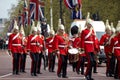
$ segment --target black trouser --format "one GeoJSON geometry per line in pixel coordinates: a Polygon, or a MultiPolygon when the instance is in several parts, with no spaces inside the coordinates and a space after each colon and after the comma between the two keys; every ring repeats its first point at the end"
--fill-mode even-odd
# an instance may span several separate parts
{"type": "Polygon", "coordinates": [[[37,66],[37,73],[40,73],[41,63],[42,53],[39,53],[38,57],[39,55],[37,66]]]}
{"type": "Polygon", "coordinates": [[[83,57],[85,56],[81,57],[81,65],[80,63],[81,70],[81,74],[84,74],[84,70],[85,62],[85,57],[83,57]]]}
{"type": "Polygon", "coordinates": [[[21,54],[21,59],[20,66],[20,70],[21,72],[25,72],[25,70],[26,58],[27,54],[25,53],[23,54],[21,54]]]}
{"type": "Polygon", "coordinates": [[[46,68],[48,65],[48,56],[43,53],[42,56],[44,64],[44,70],[46,70],[46,68]]]}
{"type": "Polygon", "coordinates": [[[62,73],[62,76],[65,77],[67,73],[67,56],[63,55],[60,55],[62,62],[62,66],[61,64],[62,67],[62,71],[61,69],[62,73]]]}
{"type": "Polygon", "coordinates": [[[94,59],[93,71],[94,73],[97,72],[97,55],[94,55],[94,56],[95,61],[94,59]]]}
{"type": "Polygon", "coordinates": [[[115,68],[115,57],[113,53],[112,56],[110,60],[110,68],[109,72],[110,76],[112,74],[114,74],[115,68]]]}
{"type": "Polygon", "coordinates": [[[31,51],[30,55],[32,60],[31,69],[31,73],[37,74],[36,73],[37,66],[39,55],[38,53],[32,53],[31,51]]]}
{"type": "Polygon", "coordinates": [[[20,59],[20,53],[13,53],[13,74],[18,74],[19,73],[19,69],[20,59]]]}
{"type": "Polygon", "coordinates": [[[49,61],[49,71],[54,71],[55,63],[55,56],[56,58],[55,54],[51,53],[50,52],[48,57],[49,61]]]}
{"type": "Polygon", "coordinates": [[[74,71],[75,73],[75,70],[77,66],[77,62],[72,62],[73,73],[74,71]]]}
{"type": "Polygon", "coordinates": [[[91,79],[92,75],[92,68],[95,64],[94,53],[92,52],[88,52],[90,53],[87,53],[88,64],[87,68],[86,75],[87,76],[91,79]]]}

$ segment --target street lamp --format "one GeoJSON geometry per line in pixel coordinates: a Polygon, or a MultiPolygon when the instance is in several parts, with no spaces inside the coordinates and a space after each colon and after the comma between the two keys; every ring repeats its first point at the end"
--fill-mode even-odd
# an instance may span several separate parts
{"type": "Polygon", "coordinates": [[[63,24],[62,12],[62,1],[64,0],[60,0],[60,14],[61,24],[63,24]]]}

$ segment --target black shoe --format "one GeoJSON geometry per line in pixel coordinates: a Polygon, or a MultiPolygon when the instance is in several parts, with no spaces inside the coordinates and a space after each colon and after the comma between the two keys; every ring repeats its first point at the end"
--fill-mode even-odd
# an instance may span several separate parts
{"type": "Polygon", "coordinates": [[[111,74],[109,74],[109,77],[115,77],[111,74]]]}
{"type": "Polygon", "coordinates": [[[76,71],[78,75],[79,73],[80,75],[80,71],[76,71]]]}
{"type": "Polygon", "coordinates": [[[75,72],[75,68],[73,68],[73,72],[75,72]]]}
{"type": "Polygon", "coordinates": [[[99,73],[96,71],[92,72],[95,73],[99,73]]]}
{"type": "Polygon", "coordinates": [[[90,78],[90,80],[95,80],[92,78],[90,78]]]}
{"type": "Polygon", "coordinates": [[[114,79],[119,79],[119,77],[118,76],[114,76],[114,79]]]}
{"type": "Polygon", "coordinates": [[[43,74],[41,72],[37,72],[37,74],[43,74]]]}
{"type": "Polygon", "coordinates": [[[16,75],[20,75],[17,71],[16,74],[16,75]]]}
{"type": "Polygon", "coordinates": [[[88,76],[85,76],[85,80],[90,80],[92,79],[88,76]]]}
{"type": "Polygon", "coordinates": [[[36,72],[35,74],[34,72],[34,76],[37,76],[36,72]]]}
{"type": "Polygon", "coordinates": [[[26,73],[26,71],[21,71],[24,73],[26,73]]]}
{"type": "Polygon", "coordinates": [[[15,73],[17,72],[13,71],[13,75],[17,74],[15,73]]]}
{"type": "Polygon", "coordinates": [[[106,73],[106,77],[109,77],[109,73],[106,73]]]}
{"type": "Polygon", "coordinates": [[[34,73],[31,73],[31,76],[34,76],[34,73]]]}
{"type": "Polygon", "coordinates": [[[57,75],[60,79],[61,75],[61,74],[57,74],[57,75]]]}
{"type": "Polygon", "coordinates": [[[68,78],[68,76],[62,76],[62,78],[68,78]]]}
{"type": "Polygon", "coordinates": [[[51,71],[54,73],[56,71],[51,71]]]}

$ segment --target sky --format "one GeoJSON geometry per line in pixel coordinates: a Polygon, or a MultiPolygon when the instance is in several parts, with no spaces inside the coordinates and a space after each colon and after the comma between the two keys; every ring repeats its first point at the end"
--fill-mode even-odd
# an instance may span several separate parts
{"type": "Polygon", "coordinates": [[[11,10],[12,4],[17,5],[18,0],[0,0],[0,18],[9,18],[8,12],[10,8],[11,10]]]}

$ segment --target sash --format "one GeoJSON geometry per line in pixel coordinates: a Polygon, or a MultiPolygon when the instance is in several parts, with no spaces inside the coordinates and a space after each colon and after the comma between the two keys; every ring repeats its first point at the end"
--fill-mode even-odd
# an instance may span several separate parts
{"type": "MultiPolygon", "coordinates": [[[[118,39],[114,44],[114,45],[118,44],[118,39]]],[[[112,52],[113,53],[114,53],[115,47],[113,47],[112,52]]]]}
{"type": "Polygon", "coordinates": [[[54,39],[54,37],[48,42],[51,43],[52,43],[54,39]]]}
{"type": "Polygon", "coordinates": [[[90,30],[90,31],[85,37],[86,40],[92,33],[92,30],[90,30]]]}
{"type": "Polygon", "coordinates": [[[36,35],[33,37],[32,37],[31,41],[32,41],[38,36],[36,35]]]}
{"type": "Polygon", "coordinates": [[[13,38],[12,40],[15,40],[19,35],[19,33],[17,33],[13,38]]]}
{"type": "Polygon", "coordinates": [[[114,44],[114,45],[118,44],[118,42],[117,40],[114,44]]]}

